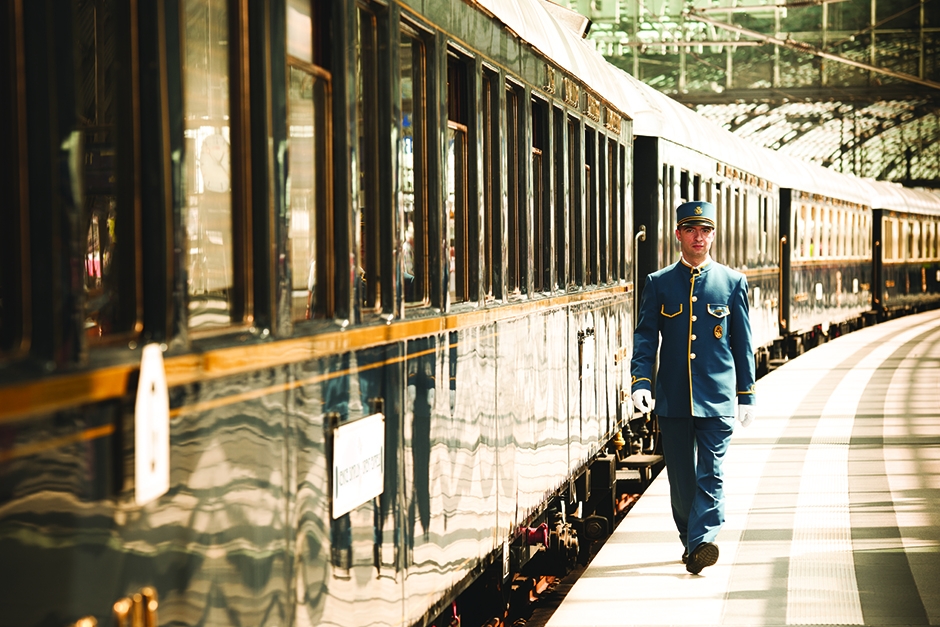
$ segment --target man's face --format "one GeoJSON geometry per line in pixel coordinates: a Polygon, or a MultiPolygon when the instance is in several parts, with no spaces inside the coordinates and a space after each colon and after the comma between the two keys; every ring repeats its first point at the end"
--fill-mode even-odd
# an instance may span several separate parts
{"type": "Polygon", "coordinates": [[[680,248],[683,256],[686,260],[694,265],[702,263],[707,257],[711,246],[715,237],[715,231],[711,226],[695,225],[684,225],[677,228],[676,232],[676,236],[680,244],[680,248]]]}

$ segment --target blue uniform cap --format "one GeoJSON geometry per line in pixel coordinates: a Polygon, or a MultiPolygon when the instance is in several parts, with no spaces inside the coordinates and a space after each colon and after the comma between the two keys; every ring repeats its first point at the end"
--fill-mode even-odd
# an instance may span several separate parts
{"type": "Polygon", "coordinates": [[[677,227],[689,225],[701,225],[716,228],[717,211],[715,205],[706,201],[693,201],[683,203],[676,209],[677,227]]]}

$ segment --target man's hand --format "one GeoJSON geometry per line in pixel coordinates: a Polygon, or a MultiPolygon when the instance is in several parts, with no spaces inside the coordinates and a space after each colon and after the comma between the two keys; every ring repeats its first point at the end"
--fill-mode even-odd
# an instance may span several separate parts
{"type": "Polygon", "coordinates": [[[645,389],[641,389],[633,392],[632,397],[633,403],[637,410],[644,414],[651,412],[653,407],[652,404],[651,392],[645,389]]]}
{"type": "Polygon", "coordinates": [[[737,405],[737,419],[743,427],[748,427],[756,416],[755,408],[754,405],[737,405]]]}

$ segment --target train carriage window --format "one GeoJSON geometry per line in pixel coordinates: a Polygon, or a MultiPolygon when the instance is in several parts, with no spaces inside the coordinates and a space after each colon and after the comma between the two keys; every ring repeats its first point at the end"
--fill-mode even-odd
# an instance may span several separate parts
{"type": "Polygon", "coordinates": [[[733,181],[727,193],[724,219],[726,239],[724,243],[725,263],[733,268],[736,264],[736,247],[738,243],[738,236],[736,218],[736,207],[738,200],[738,191],[735,186],[737,182],[733,181]]]}
{"type": "Polygon", "coordinates": [[[938,237],[940,237],[940,226],[938,226],[938,222],[935,219],[931,224],[931,230],[933,246],[932,247],[931,258],[935,260],[940,258],[940,242],[938,242],[938,237]]]}
{"type": "Polygon", "coordinates": [[[760,213],[762,217],[761,221],[760,234],[759,254],[761,263],[770,263],[774,261],[770,245],[772,238],[771,227],[769,223],[770,212],[769,207],[770,200],[767,195],[763,195],[761,199],[760,213]]]}
{"type": "Polygon", "coordinates": [[[819,256],[819,244],[820,222],[819,207],[816,205],[811,205],[809,209],[810,220],[807,227],[808,245],[809,245],[808,256],[812,258],[819,256]]]}
{"type": "MultiPolygon", "coordinates": [[[[867,223],[864,214],[856,212],[856,223],[857,227],[856,235],[855,252],[856,256],[864,256],[867,251],[865,245],[864,229],[867,223]]],[[[883,257],[887,251],[887,241],[883,241],[882,253],[883,257]]],[[[885,236],[887,236],[887,229],[885,229],[885,236]]]]}
{"type": "Polygon", "coordinates": [[[507,251],[508,255],[507,284],[509,294],[518,294],[525,293],[526,285],[527,254],[527,241],[525,168],[522,158],[521,133],[524,113],[519,106],[522,99],[521,89],[508,82],[506,86],[506,129],[508,205],[507,224],[507,251]]]}
{"type": "Polygon", "coordinates": [[[887,260],[900,260],[900,231],[898,219],[889,219],[886,224],[885,235],[884,253],[887,260]]]}
{"type": "Polygon", "coordinates": [[[937,223],[931,220],[928,224],[927,248],[926,257],[932,260],[937,258],[937,223]]]}
{"type": "Polygon", "coordinates": [[[716,208],[716,233],[710,254],[723,264],[725,261],[721,252],[721,248],[724,238],[723,230],[724,226],[722,217],[723,211],[723,200],[725,188],[720,182],[715,184],[714,189],[714,197],[707,199],[714,204],[716,208]]]}
{"type": "Polygon", "coordinates": [[[83,252],[84,318],[86,334],[92,344],[109,341],[117,333],[131,331],[137,322],[138,291],[139,253],[133,185],[135,181],[130,106],[132,96],[129,89],[131,68],[119,60],[130,55],[131,37],[127,29],[118,27],[118,19],[124,25],[131,17],[120,8],[105,4],[73,2],[74,20],[86,27],[75,28],[76,68],[79,75],[75,82],[78,117],[84,134],[84,167],[81,229],[86,243],[83,252]]]}
{"type": "Polygon", "coordinates": [[[597,189],[595,194],[596,202],[596,240],[598,269],[596,282],[600,284],[605,283],[608,279],[609,254],[611,250],[609,246],[608,231],[609,212],[608,205],[609,198],[607,190],[609,182],[606,142],[603,134],[598,132],[596,136],[597,142],[596,160],[597,166],[597,171],[595,175],[597,189]]]}
{"type": "Polygon", "coordinates": [[[726,263],[726,257],[723,251],[724,241],[728,238],[725,232],[724,209],[725,195],[727,194],[728,188],[726,181],[718,184],[716,192],[715,204],[716,208],[716,233],[710,254],[721,263],[726,263]]]}
{"type": "Polygon", "coordinates": [[[845,211],[844,221],[845,219],[845,242],[844,253],[846,257],[853,257],[854,255],[853,241],[856,236],[856,231],[854,219],[854,213],[851,208],[847,208],[845,211]]]}
{"type": "Polygon", "coordinates": [[[358,191],[359,231],[358,266],[361,270],[361,279],[357,282],[360,292],[358,299],[363,312],[378,313],[393,302],[390,293],[383,295],[383,291],[389,288],[382,269],[388,266],[383,263],[383,243],[387,255],[389,243],[382,239],[382,235],[390,232],[390,211],[381,212],[379,206],[381,169],[380,165],[379,98],[378,93],[379,49],[377,15],[361,6],[357,10],[357,41],[355,75],[357,89],[356,113],[359,146],[358,191]]]}
{"type": "Polygon", "coordinates": [[[320,31],[327,20],[317,12],[319,4],[301,0],[290,0],[287,11],[288,53],[288,108],[287,113],[289,194],[288,201],[290,224],[288,232],[292,281],[292,320],[326,318],[332,315],[335,306],[331,278],[335,273],[333,252],[330,245],[333,240],[331,128],[332,77],[325,66],[324,35],[320,31]]]}
{"type": "Polygon", "coordinates": [[[183,85],[185,154],[184,158],[186,207],[184,220],[187,240],[184,259],[189,299],[189,326],[195,330],[222,327],[240,321],[235,298],[236,282],[246,278],[241,272],[236,276],[242,251],[232,245],[237,236],[232,227],[237,220],[232,190],[230,67],[228,2],[208,4],[199,0],[184,0],[183,8],[185,50],[183,85]]]}
{"type": "Polygon", "coordinates": [[[730,181],[724,197],[724,207],[721,208],[721,213],[720,220],[723,226],[719,227],[719,232],[724,234],[721,250],[723,261],[721,262],[733,268],[736,262],[734,255],[737,233],[734,216],[734,208],[737,201],[737,190],[734,185],[734,181],[730,181]]]}
{"type": "Polygon", "coordinates": [[[496,72],[483,68],[481,101],[483,122],[482,146],[483,150],[483,225],[482,244],[483,270],[481,274],[483,296],[485,300],[492,300],[501,296],[497,287],[500,283],[500,252],[498,235],[500,231],[500,197],[498,148],[500,144],[499,135],[499,77],[496,72]]]}
{"type": "Polygon", "coordinates": [[[754,260],[760,266],[764,261],[766,238],[765,236],[767,227],[765,207],[766,199],[759,187],[754,192],[755,229],[754,260]]]}
{"type": "Polygon", "coordinates": [[[844,250],[845,228],[846,228],[845,219],[845,207],[839,207],[833,210],[833,221],[834,235],[832,245],[832,254],[836,257],[842,257],[844,250]]]}
{"type": "Polygon", "coordinates": [[[292,66],[289,71],[288,126],[289,150],[288,156],[290,224],[288,234],[290,242],[290,261],[293,279],[292,292],[292,319],[325,318],[333,311],[333,304],[330,300],[329,279],[334,273],[326,265],[332,265],[333,256],[327,249],[332,231],[330,191],[331,176],[329,155],[330,83],[329,75],[308,67],[292,66]]]}
{"type": "Polygon", "coordinates": [[[851,219],[851,224],[852,234],[850,245],[851,249],[849,254],[853,257],[860,255],[860,250],[861,224],[858,212],[853,210],[850,215],[851,219]]]}
{"type": "Polygon", "coordinates": [[[850,230],[849,232],[849,213],[848,209],[843,209],[840,213],[839,225],[842,231],[839,243],[839,256],[844,257],[848,257],[850,253],[849,252],[850,230]]]}
{"type": "Polygon", "coordinates": [[[425,80],[427,52],[426,46],[415,30],[404,25],[400,34],[400,52],[401,138],[401,199],[404,222],[403,258],[404,262],[404,289],[406,303],[427,304],[429,296],[429,231],[427,202],[428,184],[428,167],[427,163],[428,143],[426,127],[427,86],[425,80]]]}
{"type": "Polygon", "coordinates": [[[533,289],[537,292],[551,291],[551,202],[550,193],[551,179],[548,165],[550,158],[548,139],[549,128],[548,105],[543,99],[532,97],[532,158],[533,240],[532,248],[533,268],[533,289]]]}
{"type": "Polygon", "coordinates": [[[861,238],[861,232],[862,225],[857,211],[851,211],[849,214],[849,218],[851,225],[852,236],[849,240],[849,256],[856,257],[859,253],[859,238],[861,238]]]}
{"type": "Polygon", "coordinates": [[[883,231],[882,236],[882,260],[888,261],[894,258],[894,250],[896,242],[894,232],[894,221],[886,217],[882,217],[882,227],[883,231]]]}
{"type": "Polygon", "coordinates": [[[848,211],[847,208],[840,211],[840,221],[839,219],[840,229],[839,256],[844,258],[848,256],[847,244],[849,236],[848,211]]]}
{"type": "Polygon", "coordinates": [[[759,198],[755,187],[750,187],[746,190],[744,207],[747,237],[746,243],[744,263],[747,267],[751,267],[755,265],[759,257],[759,237],[760,223],[759,198]]]}
{"type": "Polygon", "coordinates": [[[911,231],[910,222],[906,219],[901,221],[901,234],[900,239],[901,243],[901,247],[899,259],[903,261],[910,259],[911,239],[911,231]]]}
{"type": "Polygon", "coordinates": [[[662,208],[662,213],[660,217],[663,230],[660,239],[662,248],[660,268],[668,265],[677,259],[679,245],[674,234],[676,229],[675,211],[679,204],[674,166],[664,166],[665,204],[662,208]]]}
{"type": "Polygon", "coordinates": [[[748,236],[747,225],[745,218],[745,204],[744,200],[745,189],[742,182],[742,186],[736,189],[735,194],[733,212],[733,224],[732,228],[734,236],[733,257],[733,262],[736,267],[744,267],[746,258],[746,245],[748,236]]]}
{"type": "Polygon", "coordinates": [[[804,205],[803,214],[804,219],[802,237],[802,245],[801,249],[803,258],[805,259],[810,257],[812,253],[812,239],[814,226],[813,213],[812,209],[809,205],[804,205]]]}
{"type": "Polygon", "coordinates": [[[931,257],[936,260],[936,259],[940,258],[940,223],[939,225],[935,219],[931,226],[931,230],[930,230],[933,235],[933,254],[931,254],[931,257]]]}
{"type": "Polygon", "coordinates": [[[447,187],[446,210],[447,237],[449,252],[449,277],[448,284],[449,296],[452,303],[464,302],[476,298],[477,278],[477,263],[473,263],[477,256],[479,238],[475,236],[475,221],[471,219],[469,205],[471,178],[469,159],[470,86],[469,81],[471,66],[468,60],[450,50],[448,57],[448,85],[447,89],[448,119],[448,133],[446,149],[447,187]]]}
{"type": "Polygon", "coordinates": [[[586,195],[585,214],[585,228],[587,239],[585,247],[587,255],[585,274],[585,285],[599,283],[597,272],[598,252],[598,226],[597,195],[595,175],[596,171],[596,135],[595,130],[585,127],[585,191],[586,195]]]}
{"type": "Polygon", "coordinates": [[[611,138],[607,142],[607,196],[606,200],[607,208],[607,235],[605,248],[607,255],[607,261],[603,268],[605,281],[611,282],[617,280],[620,276],[620,268],[621,248],[619,235],[624,229],[620,216],[622,211],[619,192],[620,187],[618,182],[620,169],[619,151],[617,142],[611,138]]]}
{"type": "Polygon", "coordinates": [[[627,273],[633,261],[632,253],[633,231],[633,222],[627,218],[631,215],[631,202],[629,192],[633,183],[627,178],[630,172],[627,148],[619,144],[619,166],[618,170],[619,184],[618,194],[619,202],[619,227],[616,232],[620,245],[620,256],[618,274],[618,278],[629,280],[633,278],[627,273]]]}
{"type": "Polygon", "coordinates": [[[927,260],[930,256],[930,224],[925,218],[921,222],[921,253],[920,257],[927,260]]]}
{"type": "Polygon", "coordinates": [[[736,198],[735,213],[735,223],[738,237],[736,239],[736,250],[735,259],[738,267],[745,267],[747,263],[749,246],[752,239],[750,231],[750,225],[747,213],[747,188],[742,180],[742,186],[739,191],[736,198]]]}
{"type": "Polygon", "coordinates": [[[795,248],[800,259],[807,257],[808,247],[808,210],[805,204],[801,204],[799,210],[796,215],[796,229],[795,236],[797,244],[795,248]]]}
{"type": "Polygon", "coordinates": [[[568,255],[567,222],[566,215],[567,199],[566,195],[571,193],[566,183],[566,158],[567,152],[565,137],[565,112],[560,108],[556,106],[553,110],[554,138],[554,178],[555,240],[555,258],[556,274],[554,287],[566,288],[568,280],[568,272],[566,266],[568,255]]]}
{"type": "Polygon", "coordinates": [[[608,240],[608,215],[607,204],[608,198],[607,191],[608,179],[606,154],[604,136],[599,131],[596,135],[596,161],[597,169],[595,175],[595,205],[594,218],[596,222],[594,241],[595,241],[597,270],[596,283],[601,284],[607,281],[608,271],[607,272],[609,247],[607,244],[608,240]]]}
{"type": "Polygon", "coordinates": [[[26,168],[25,95],[23,84],[25,78],[16,68],[23,68],[23,44],[17,18],[9,14],[0,27],[0,57],[5,65],[0,82],[0,152],[7,167],[2,168],[2,184],[6,194],[5,225],[0,231],[0,359],[19,356],[29,336],[27,317],[29,306],[27,246],[28,236],[26,168]]]}
{"type": "Polygon", "coordinates": [[[568,261],[568,274],[567,287],[584,285],[583,252],[582,180],[582,160],[580,122],[575,118],[569,115],[567,125],[568,152],[567,156],[568,170],[568,184],[567,188],[568,200],[567,212],[568,216],[568,261]]]}
{"type": "Polygon", "coordinates": [[[674,231],[671,227],[672,223],[669,217],[675,210],[672,197],[672,186],[670,182],[670,168],[667,164],[663,164],[658,196],[659,200],[658,231],[655,241],[658,242],[658,267],[665,267],[671,255],[671,251],[674,246],[678,245],[675,241],[674,231]]]}

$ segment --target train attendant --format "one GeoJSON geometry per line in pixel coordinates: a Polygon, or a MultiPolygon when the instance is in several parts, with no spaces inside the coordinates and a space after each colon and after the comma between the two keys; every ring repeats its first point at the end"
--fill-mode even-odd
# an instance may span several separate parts
{"type": "Polygon", "coordinates": [[[680,244],[681,260],[647,276],[634,338],[632,366],[632,396],[635,406],[645,414],[653,410],[652,390],[653,368],[659,350],[655,397],[670,490],[673,516],[685,549],[682,558],[688,572],[695,574],[717,562],[719,551],[715,539],[725,519],[722,464],[733,431],[735,415],[744,427],[754,419],[755,368],[749,319],[748,288],[745,276],[711,259],[709,252],[716,235],[716,207],[709,202],[697,201],[682,203],[677,209],[676,237],[680,244]]]}

